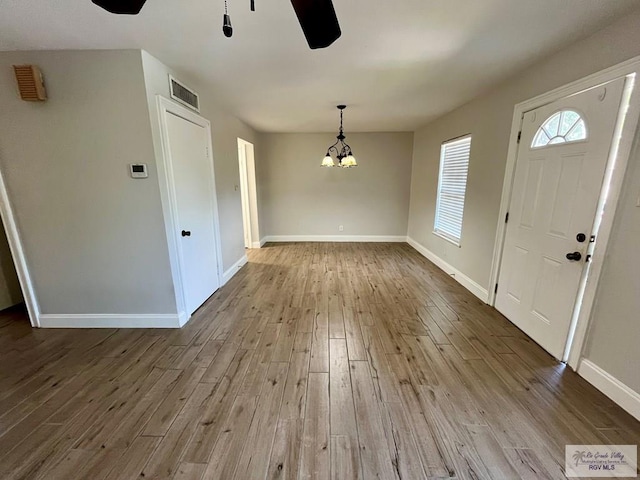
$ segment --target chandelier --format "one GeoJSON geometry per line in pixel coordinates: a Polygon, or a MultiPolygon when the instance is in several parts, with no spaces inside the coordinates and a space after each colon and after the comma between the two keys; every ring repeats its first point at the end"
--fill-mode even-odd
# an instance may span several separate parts
{"type": "Polygon", "coordinates": [[[345,138],[346,138],[343,132],[343,112],[347,105],[338,105],[337,107],[340,111],[340,127],[336,142],[328,148],[326,155],[322,161],[321,166],[324,167],[332,167],[336,166],[334,160],[331,155],[332,151],[337,157],[337,167],[347,168],[356,167],[357,163],[350,146],[344,142],[345,138]]]}

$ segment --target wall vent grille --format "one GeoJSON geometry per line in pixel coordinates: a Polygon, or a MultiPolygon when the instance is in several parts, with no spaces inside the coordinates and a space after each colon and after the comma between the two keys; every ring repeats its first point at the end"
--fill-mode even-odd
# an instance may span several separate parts
{"type": "Polygon", "coordinates": [[[199,98],[198,94],[173,77],[169,75],[170,83],[170,92],[171,98],[192,109],[198,112],[200,111],[199,104],[199,98]]]}
{"type": "Polygon", "coordinates": [[[19,93],[22,99],[26,101],[45,101],[47,97],[41,72],[37,66],[33,65],[13,65],[14,70],[18,86],[19,93]]]}

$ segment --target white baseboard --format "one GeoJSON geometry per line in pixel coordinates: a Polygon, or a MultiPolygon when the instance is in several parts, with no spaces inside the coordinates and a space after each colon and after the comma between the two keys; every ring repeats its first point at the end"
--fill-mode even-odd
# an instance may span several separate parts
{"type": "Polygon", "coordinates": [[[264,237],[267,242],[392,242],[396,243],[401,242],[406,242],[407,236],[366,235],[276,235],[264,237]]]}
{"type": "Polygon", "coordinates": [[[248,261],[247,255],[243,255],[243,257],[241,258],[233,265],[223,273],[222,284],[221,286],[223,286],[243,267],[248,261]]]}
{"type": "Polygon", "coordinates": [[[39,323],[41,328],[180,328],[188,321],[188,317],[183,313],[179,314],[41,314],[39,317],[39,323]]]}
{"type": "Polygon", "coordinates": [[[486,304],[488,301],[488,290],[483,287],[464,274],[429,250],[408,236],[406,241],[416,250],[450,276],[486,304]]]}
{"type": "Polygon", "coordinates": [[[261,240],[260,242],[253,242],[250,248],[257,249],[261,248],[263,244],[261,240]]]}
{"type": "Polygon", "coordinates": [[[590,383],[621,407],[638,420],[640,420],[640,394],[629,387],[589,360],[583,358],[578,369],[578,373],[590,383]]]}

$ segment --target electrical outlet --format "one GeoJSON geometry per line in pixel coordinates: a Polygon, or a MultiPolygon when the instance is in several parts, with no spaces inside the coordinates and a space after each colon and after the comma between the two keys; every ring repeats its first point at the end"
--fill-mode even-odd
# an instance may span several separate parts
{"type": "Polygon", "coordinates": [[[343,225],[339,225],[338,229],[340,232],[344,231],[344,227],[343,225]]]}

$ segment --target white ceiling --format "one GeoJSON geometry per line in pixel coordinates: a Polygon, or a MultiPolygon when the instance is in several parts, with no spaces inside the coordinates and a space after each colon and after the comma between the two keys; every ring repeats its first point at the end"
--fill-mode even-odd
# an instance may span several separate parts
{"type": "Polygon", "coordinates": [[[344,35],[325,50],[309,50],[289,0],[256,0],[256,12],[249,11],[249,0],[228,0],[235,35],[230,39],[224,38],[221,29],[224,0],[148,0],[139,16],[114,16],[94,6],[90,0],[1,0],[0,5],[0,50],[144,48],[168,65],[183,70],[213,90],[217,102],[258,130],[284,132],[334,131],[339,117],[334,105],[346,102],[345,123],[346,131],[388,131],[411,130],[465,102],[499,80],[547,54],[602,27],[639,5],[635,0],[333,0],[344,35]]]}

